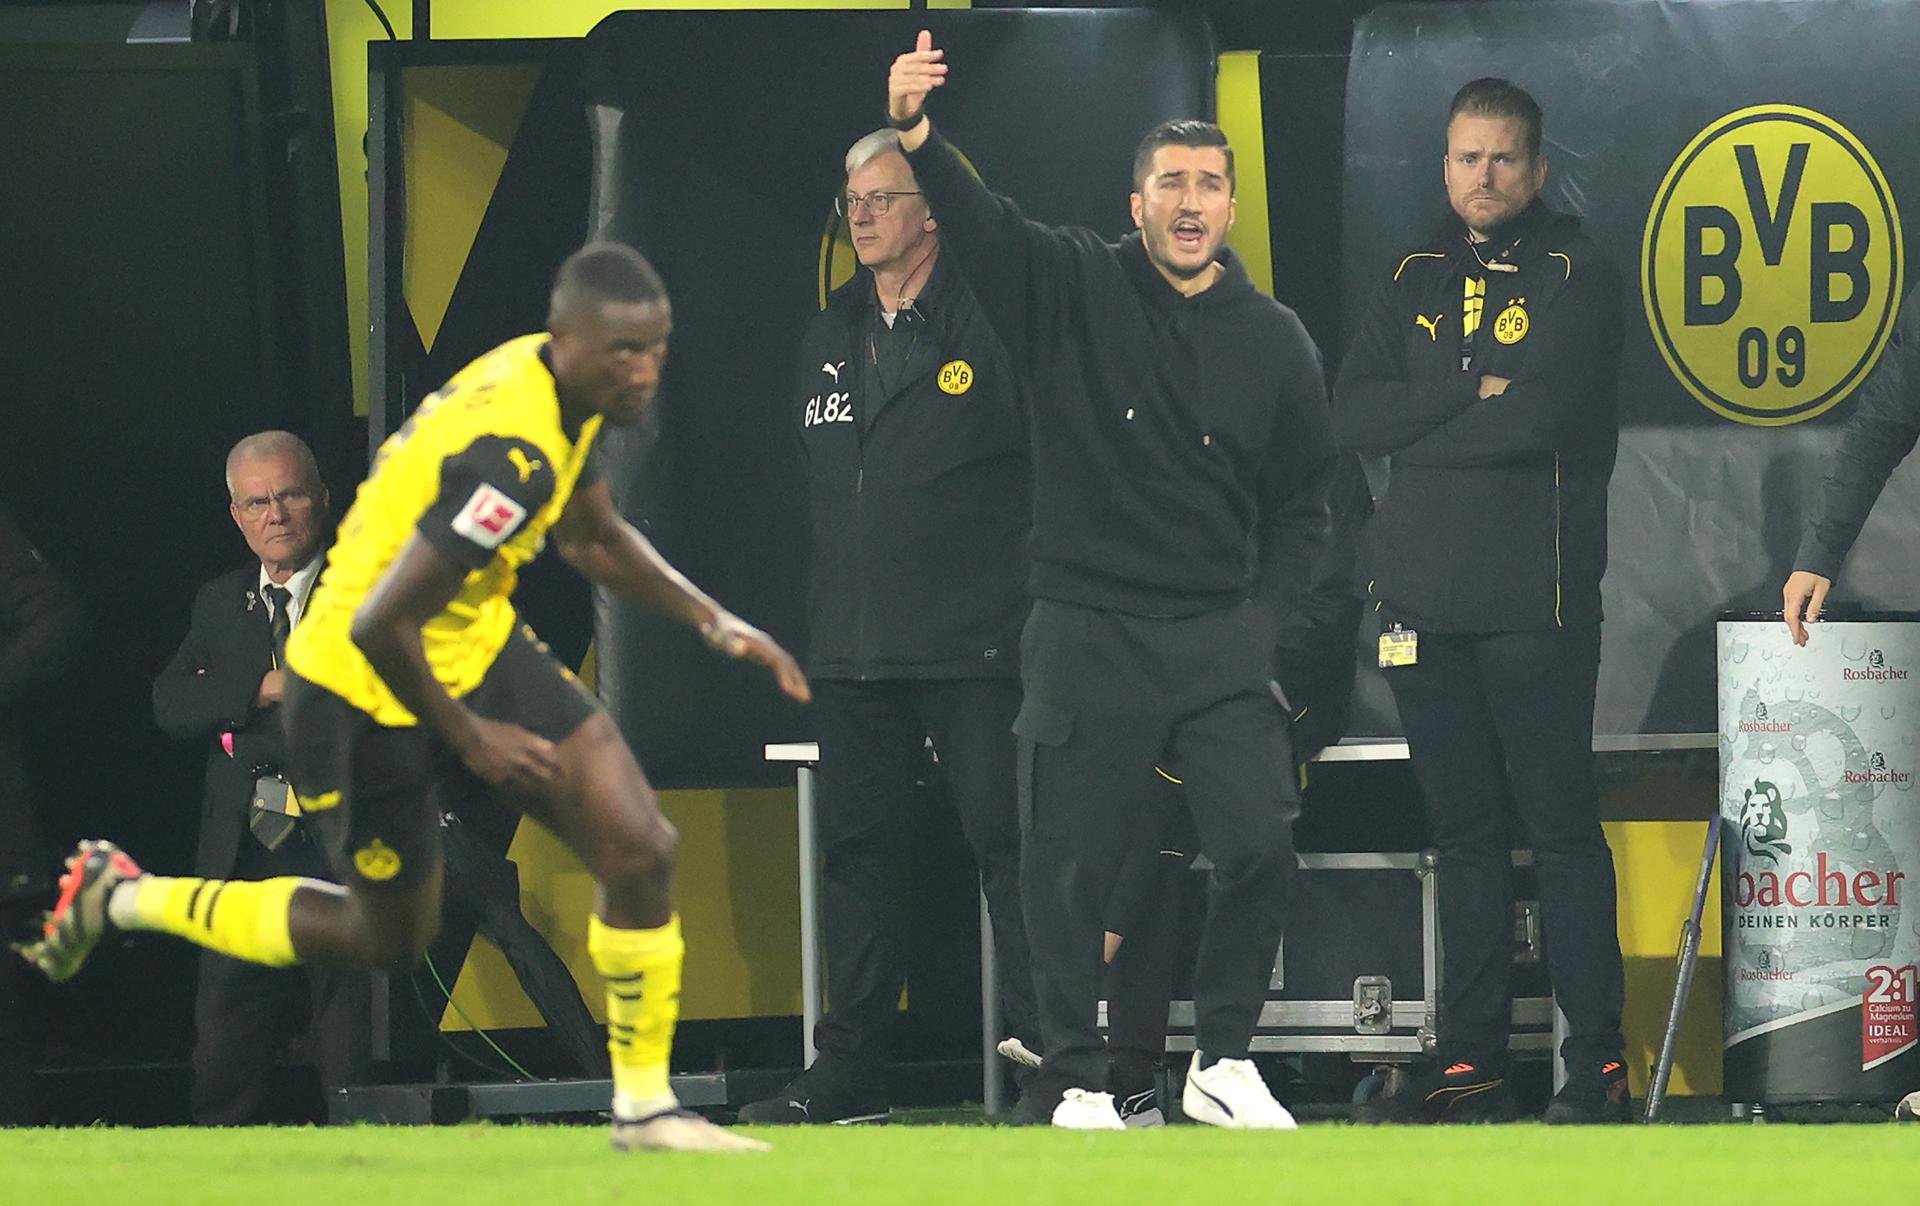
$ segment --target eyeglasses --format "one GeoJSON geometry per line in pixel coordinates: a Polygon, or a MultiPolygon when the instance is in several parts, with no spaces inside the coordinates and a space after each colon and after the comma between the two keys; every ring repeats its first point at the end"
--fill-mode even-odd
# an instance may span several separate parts
{"type": "Polygon", "coordinates": [[[313,500],[311,492],[303,488],[293,488],[264,496],[257,496],[234,500],[233,504],[237,512],[248,521],[257,521],[266,515],[271,505],[278,502],[285,511],[301,510],[311,505],[313,500]]]}
{"type": "Polygon", "coordinates": [[[883,217],[888,214],[896,197],[922,195],[916,190],[896,190],[892,191],[875,191],[865,195],[846,193],[835,198],[834,207],[837,214],[844,218],[850,218],[855,205],[865,205],[873,217],[883,217]]]}

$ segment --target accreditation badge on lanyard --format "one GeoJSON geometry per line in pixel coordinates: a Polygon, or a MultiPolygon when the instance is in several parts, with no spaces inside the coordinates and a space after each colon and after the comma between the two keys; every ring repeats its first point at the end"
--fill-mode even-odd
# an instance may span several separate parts
{"type": "Polygon", "coordinates": [[[1418,634],[1415,630],[1404,628],[1402,624],[1396,622],[1380,635],[1378,649],[1378,666],[1382,669],[1417,665],[1418,634]]]}

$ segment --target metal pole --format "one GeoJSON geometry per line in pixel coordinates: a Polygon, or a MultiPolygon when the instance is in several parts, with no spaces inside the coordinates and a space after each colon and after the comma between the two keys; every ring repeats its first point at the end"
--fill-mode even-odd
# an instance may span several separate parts
{"type": "Polygon", "coordinates": [[[1553,1049],[1551,1061],[1553,1090],[1557,1093],[1566,1087],[1568,1075],[1563,1054],[1564,1046],[1570,1030],[1570,1026],[1556,995],[1552,999],[1552,1037],[1553,1049]]]}
{"type": "Polygon", "coordinates": [[[814,770],[810,764],[798,768],[797,781],[803,1024],[803,1063],[810,1068],[816,1058],[815,1028],[822,1012],[823,996],[820,962],[819,871],[816,841],[814,770]]]}
{"type": "Polygon", "coordinates": [[[1659,1055],[1653,1073],[1645,1105],[1644,1122],[1655,1122],[1662,1106],[1675,1057],[1678,1037],[1690,995],[1702,939],[1702,920],[1713,868],[1719,846],[1719,820],[1717,816],[1708,822],[1696,890],[1690,913],[1682,927],[1674,993],[1659,1055]]]}
{"type": "Polygon", "coordinates": [[[983,1111],[991,1117],[1002,1111],[1002,1071],[998,1054],[998,1043],[1002,1026],[993,928],[986,898],[982,891],[979,902],[982,1011],[983,1111]]]}

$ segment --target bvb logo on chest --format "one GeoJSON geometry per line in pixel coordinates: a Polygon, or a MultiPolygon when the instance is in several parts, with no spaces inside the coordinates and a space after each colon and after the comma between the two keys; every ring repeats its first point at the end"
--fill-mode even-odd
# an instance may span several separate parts
{"type": "Polygon", "coordinates": [[[939,389],[947,394],[956,396],[964,394],[970,389],[974,379],[974,371],[969,362],[963,359],[958,359],[948,362],[941,367],[936,380],[939,389]]]}
{"type": "Polygon", "coordinates": [[[1496,317],[1493,327],[1494,338],[1502,345],[1512,345],[1525,338],[1530,328],[1530,320],[1525,308],[1526,298],[1517,296],[1509,302],[1496,317]]]}

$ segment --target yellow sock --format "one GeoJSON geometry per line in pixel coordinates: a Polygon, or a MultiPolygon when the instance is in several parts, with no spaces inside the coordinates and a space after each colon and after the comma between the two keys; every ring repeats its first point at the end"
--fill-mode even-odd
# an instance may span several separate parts
{"type": "Polygon", "coordinates": [[[284,877],[260,881],[226,881],[185,877],[175,878],[146,875],[127,886],[133,889],[128,927],[171,933],[221,954],[277,968],[297,962],[290,931],[291,900],[295,892],[303,886],[323,887],[319,882],[298,877],[284,877]]]}
{"type": "Polygon", "coordinates": [[[618,929],[605,925],[598,916],[589,916],[588,949],[594,965],[607,983],[607,1014],[616,1116],[634,1117],[642,1106],[656,1109],[672,1101],[667,1069],[678,1014],[684,949],[679,917],[676,913],[665,926],[649,930],[618,929]]]}

